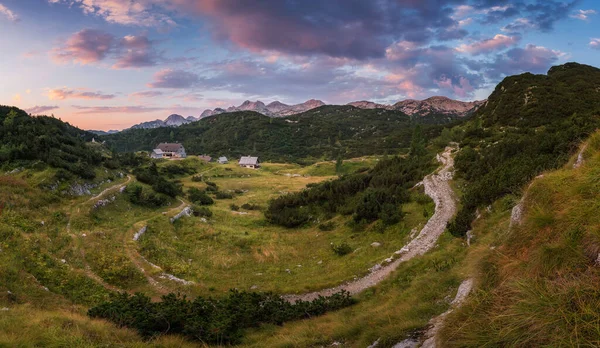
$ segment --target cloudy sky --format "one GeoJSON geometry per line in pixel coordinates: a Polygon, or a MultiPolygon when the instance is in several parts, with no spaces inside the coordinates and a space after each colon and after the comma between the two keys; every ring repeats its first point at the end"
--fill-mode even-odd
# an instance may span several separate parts
{"type": "Polygon", "coordinates": [[[600,0],[136,0],[0,0],[0,104],[16,105],[33,114],[52,114],[85,129],[121,129],[144,120],[163,119],[171,113],[198,116],[204,109],[237,105],[246,99],[298,103],[313,98],[337,104],[363,100],[391,103],[404,99],[442,95],[462,100],[484,99],[504,76],[525,72],[544,73],[553,65],[573,61],[600,66],[600,0]]]}

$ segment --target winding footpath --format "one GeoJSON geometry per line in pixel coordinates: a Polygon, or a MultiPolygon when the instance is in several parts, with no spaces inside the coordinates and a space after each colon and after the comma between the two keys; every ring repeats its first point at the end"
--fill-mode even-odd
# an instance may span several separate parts
{"type": "Polygon", "coordinates": [[[434,247],[439,237],[444,231],[448,222],[456,212],[456,199],[448,181],[452,179],[454,161],[451,155],[454,148],[446,147],[445,151],[436,157],[443,167],[436,173],[426,176],[423,181],[425,192],[435,202],[435,212],[420,232],[418,236],[396,253],[400,257],[385,266],[374,267],[372,272],[363,277],[336,287],[299,295],[284,295],[284,299],[293,303],[300,300],[305,301],[311,301],[321,296],[330,296],[341,291],[346,291],[353,295],[357,294],[368,288],[373,287],[388,277],[402,263],[424,254],[434,247]]]}
{"type": "MultiPolygon", "coordinates": [[[[83,271],[86,276],[101,285],[106,289],[110,291],[118,292],[123,290],[104,281],[104,279],[95,273],[91,268],[87,262],[86,259],[85,251],[82,245],[80,237],[76,236],[71,230],[71,222],[73,215],[73,209],[72,207],[69,217],[66,228],[68,234],[75,242],[77,247],[80,251],[81,258],[84,265],[83,271]]],[[[127,182],[117,184],[107,188],[95,196],[78,205],[80,206],[84,205],[101,198],[106,194],[110,192],[115,190],[120,189],[130,183],[132,179],[130,175],[127,175],[127,182]]],[[[77,208],[77,212],[79,212],[81,208],[77,208]]]]}
{"type": "Polygon", "coordinates": [[[177,212],[177,215],[189,208],[188,204],[179,198],[180,205],[167,211],[161,213],[149,218],[136,222],[130,232],[126,234],[124,243],[127,255],[133,264],[143,273],[149,284],[153,286],[160,294],[166,294],[168,291],[158,280],[153,277],[153,274],[160,272],[157,277],[161,279],[165,279],[184,285],[192,285],[194,282],[179,278],[171,274],[165,273],[160,266],[158,266],[148,260],[140,254],[136,247],[136,243],[146,230],[148,221],[158,216],[170,215],[177,212]]]}

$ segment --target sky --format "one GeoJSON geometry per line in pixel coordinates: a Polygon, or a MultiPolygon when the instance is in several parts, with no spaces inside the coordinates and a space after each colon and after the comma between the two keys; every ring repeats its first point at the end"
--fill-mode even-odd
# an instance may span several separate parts
{"type": "Polygon", "coordinates": [[[241,104],[245,100],[280,101],[289,105],[315,98],[334,105],[363,100],[390,104],[405,99],[422,99],[436,95],[467,101],[485,99],[504,77],[525,72],[546,73],[551,66],[571,61],[600,67],[600,0],[159,0],[0,0],[0,104],[17,106],[34,115],[52,115],[84,129],[122,129],[143,121],[165,118],[172,113],[198,117],[204,110],[241,104]]]}

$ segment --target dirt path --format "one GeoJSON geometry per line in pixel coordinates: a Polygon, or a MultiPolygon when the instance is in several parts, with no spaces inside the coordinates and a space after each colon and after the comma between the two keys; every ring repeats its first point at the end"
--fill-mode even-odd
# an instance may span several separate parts
{"type": "MultiPolygon", "coordinates": [[[[446,317],[457,308],[461,306],[473,288],[473,279],[467,279],[460,284],[455,297],[450,304],[450,308],[445,312],[436,317],[432,318],[429,322],[429,326],[421,338],[409,338],[402,341],[393,346],[392,348],[436,348],[436,340],[438,332],[443,326],[446,317]]],[[[377,347],[378,340],[374,345],[373,347],[377,347]]]]}
{"type": "Polygon", "coordinates": [[[584,153],[587,148],[587,144],[584,144],[579,153],[578,154],[576,162],[573,164],[573,168],[576,169],[580,167],[585,161],[584,157],[584,153]]]}
{"type": "Polygon", "coordinates": [[[124,186],[128,184],[131,180],[132,179],[130,175],[127,175],[127,182],[115,185],[114,185],[104,190],[97,195],[92,197],[87,201],[81,204],[91,203],[89,202],[91,202],[102,197],[102,196],[111,191],[117,189],[119,189],[124,186]]]}
{"type": "Polygon", "coordinates": [[[456,212],[456,201],[452,190],[448,182],[452,177],[454,161],[451,155],[453,148],[447,147],[444,152],[438,155],[437,159],[443,166],[438,172],[425,177],[423,181],[425,192],[435,203],[435,212],[421,231],[419,235],[395,254],[401,256],[385,266],[374,267],[372,272],[362,278],[331,288],[300,295],[284,295],[284,299],[290,302],[295,302],[299,300],[311,301],[321,296],[330,296],[343,290],[355,295],[366,289],[374,286],[386,278],[403,262],[424,254],[434,247],[439,237],[444,231],[448,222],[456,212]]]}
{"type": "Polygon", "coordinates": [[[185,285],[189,285],[194,284],[194,282],[179,278],[171,274],[165,273],[160,266],[158,266],[149,261],[138,252],[136,245],[137,238],[134,236],[140,237],[144,233],[140,233],[141,230],[146,228],[148,221],[158,216],[171,214],[176,212],[180,212],[187,208],[188,204],[181,199],[178,200],[182,203],[179,206],[135,223],[130,231],[125,234],[125,239],[124,243],[127,253],[127,255],[131,261],[144,275],[149,283],[161,294],[166,294],[168,291],[153,275],[158,273],[157,278],[166,279],[185,285]]]}
{"type": "MultiPolygon", "coordinates": [[[[82,261],[84,265],[83,271],[85,275],[98,283],[108,290],[122,292],[123,290],[117,287],[107,283],[98,275],[94,272],[86,261],[85,251],[82,245],[81,241],[81,237],[76,236],[75,234],[71,232],[71,221],[74,214],[73,213],[75,207],[73,207],[70,212],[69,217],[66,227],[68,235],[72,238],[75,243],[77,249],[79,249],[82,261]]],[[[127,175],[127,181],[124,183],[117,184],[110,187],[104,190],[97,195],[84,202],[77,205],[77,212],[81,211],[79,207],[83,205],[91,202],[100,198],[109,192],[120,188],[128,184],[131,180],[131,176],[127,175]]]]}

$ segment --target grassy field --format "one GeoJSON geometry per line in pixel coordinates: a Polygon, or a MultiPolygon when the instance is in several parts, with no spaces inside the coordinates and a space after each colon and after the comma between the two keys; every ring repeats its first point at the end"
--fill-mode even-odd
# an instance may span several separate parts
{"type": "MultiPolygon", "coordinates": [[[[422,199],[422,194],[415,189],[413,202],[401,207],[406,214],[402,223],[383,229],[377,225],[355,227],[348,223],[350,217],[337,217],[333,231],[320,231],[317,222],[299,229],[286,229],[268,224],[259,210],[231,210],[231,204],[242,206],[247,202],[264,208],[271,198],[304,188],[308,184],[335,178],[335,162],[325,162],[306,167],[286,164],[265,164],[261,170],[242,169],[234,165],[203,164],[196,159],[188,159],[189,165],[197,168],[198,174],[217,184],[221,191],[234,193],[234,199],[217,199],[211,209],[214,215],[205,222],[197,217],[185,217],[172,224],[169,220],[183,205],[179,200],[172,200],[169,207],[150,209],[132,205],[118,189],[129,180],[114,173],[98,173],[98,187],[91,190],[93,194],[112,188],[96,200],[89,196],[65,198],[58,194],[63,187],[53,192],[37,187],[53,180],[55,170],[27,170],[17,174],[0,176],[0,200],[3,204],[0,220],[0,292],[0,308],[6,308],[0,321],[0,344],[56,346],[75,345],[87,346],[110,345],[137,346],[143,345],[135,333],[118,329],[104,322],[88,319],[85,315],[86,308],[105,300],[111,291],[146,292],[155,298],[169,291],[177,291],[192,295],[218,295],[232,288],[283,293],[296,293],[333,286],[361,275],[403,246],[411,230],[422,227],[433,210],[432,202],[422,199]],[[331,250],[331,243],[348,243],[354,251],[346,256],[338,256],[331,250]],[[183,285],[164,277],[165,272],[193,282],[193,285],[183,285]],[[131,238],[142,226],[148,226],[147,232],[136,242],[131,238]],[[105,207],[93,208],[98,199],[109,200],[105,207]],[[370,245],[374,242],[381,243],[377,248],[370,245]],[[160,270],[155,269],[150,263],[158,265],[160,270]]],[[[378,158],[363,158],[346,161],[339,172],[348,173],[374,165],[378,158]]],[[[184,191],[194,187],[203,188],[206,183],[193,181],[189,175],[173,178],[184,184],[184,191]]],[[[159,346],[181,346],[182,339],[170,337],[151,342],[159,346]]],[[[162,161],[158,166],[166,166],[174,163],[162,161]]],[[[261,329],[251,336],[260,337],[261,329]]]]}

